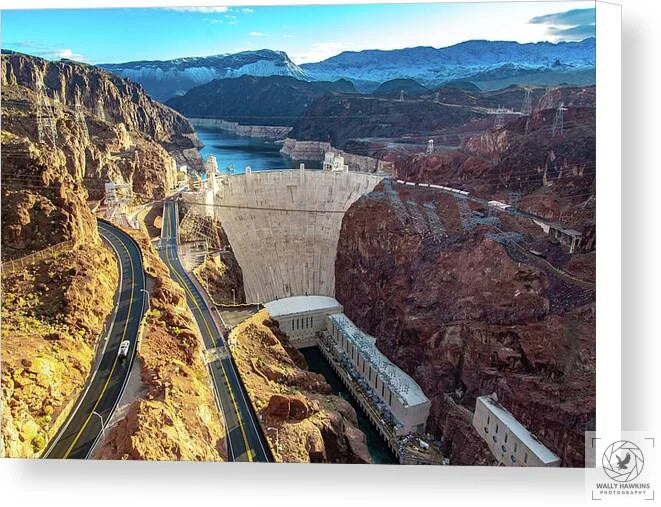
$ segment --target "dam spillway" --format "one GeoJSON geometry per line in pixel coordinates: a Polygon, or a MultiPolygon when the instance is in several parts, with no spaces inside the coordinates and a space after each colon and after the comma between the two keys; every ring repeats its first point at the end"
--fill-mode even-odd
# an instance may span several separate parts
{"type": "Polygon", "coordinates": [[[214,200],[214,212],[224,228],[235,256],[242,270],[246,300],[250,302],[264,302],[297,295],[335,296],[335,259],[342,219],[347,209],[360,197],[369,192],[381,181],[382,177],[368,173],[307,170],[274,170],[227,176],[218,187],[214,200]]]}

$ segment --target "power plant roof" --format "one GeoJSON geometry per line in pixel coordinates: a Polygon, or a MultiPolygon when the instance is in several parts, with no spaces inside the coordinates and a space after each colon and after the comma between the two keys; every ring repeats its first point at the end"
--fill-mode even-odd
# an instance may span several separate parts
{"type": "Polygon", "coordinates": [[[387,385],[391,392],[398,396],[405,406],[415,406],[429,401],[419,385],[407,374],[388,359],[375,345],[375,338],[359,329],[344,313],[336,313],[328,317],[352,344],[361,351],[365,360],[369,362],[374,370],[378,371],[382,381],[387,385]]]}
{"type": "Polygon", "coordinates": [[[314,296],[295,296],[274,300],[264,304],[267,310],[272,317],[281,317],[289,315],[324,310],[342,310],[342,305],[336,299],[326,296],[312,295],[314,296]]]}

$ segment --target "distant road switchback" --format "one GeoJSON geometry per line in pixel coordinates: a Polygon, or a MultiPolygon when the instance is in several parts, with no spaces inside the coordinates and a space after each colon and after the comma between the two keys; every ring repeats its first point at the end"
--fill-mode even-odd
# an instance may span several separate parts
{"type": "Polygon", "coordinates": [[[198,288],[191,280],[180,262],[177,247],[177,202],[169,199],[164,201],[160,256],[168,267],[171,276],[185,291],[188,305],[198,325],[206,350],[214,350],[216,359],[208,363],[209,372],[212,380],[217,402],[224,417],[227,431],[227,441],[228,461],[244,461],[267,462],[272,461],[272,457],[253,410],[230,355],[225,339],[214,319],[210,309],[198,288]]]}
{"type": "Polygon", "coordinates": [[[102,336],[101,357],[95,364],[95,368],[86,388],[68,419],[57,434],[49,443],[42,457],[52,459],[84,459],[88,457],[98,439],[102,436],[104,427],[114,411],[123,391],[136,354],[138,334],[146,306],[145,278],[140,248],[129,235],[105,221],[98,221],[98,228],[102,238],[114,249],[120,268],[120,284],[116,305],[107,338],[102,336]],[[127,357],[121,359],[118,355],[120,343],[128,339],[130,346],[127,357]]]}

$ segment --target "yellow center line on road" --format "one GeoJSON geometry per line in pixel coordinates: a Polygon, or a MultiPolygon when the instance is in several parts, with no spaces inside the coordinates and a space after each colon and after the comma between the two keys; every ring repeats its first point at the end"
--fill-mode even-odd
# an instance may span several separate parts
{"type": "MultiPolygon", "coordinates": [[[[88,416],[78,432],[75,438],[66,451],[64,455],[65,460],[67,458],[76,444],[91,419],[106,391],[119,359],[117,354],[113,363],[112,367],[101,392],[88,416]]],[[[132,257],[128,249],[120,239],[121,246],[126,252],[129,259],[131,270],[131,294],[123,331],[120,343],[125,339],[132,308],[135,287],[134,278],[135,272],[132,257]]],[[[120,264],[121,268],[121,261],[119,258],[120,264]]],[[[110,234],[114,236],[111,232],[110,234]]]]}
{"type": "MultiPolygon", "coordinates": [[[[228,387],[228,391],[235,411],[246,450],[248,461],[253,462],[253,452],[248,442],[247,437],[240,412],[236,401],[225,369],[221,360],[220,365],[223,376],[228,387]]],[[[202,310],[192,292],[182,277],[177,271],[169,258],[167,245],[166,244],[165,258],[169,268],[179,280],[182,287],[194,303],[203,320],[209,335],[213,338],[214,335],[202,310]]],[[[169,213],[164,213],[164,222],[167,215],[168,221],[168,225],[167,229],[169,234],[169,238],[172,238],[175,232],[173,217],[170,217],[169,213]]],[[[176,240],[174,247],[176,249],[176,240]]]]}

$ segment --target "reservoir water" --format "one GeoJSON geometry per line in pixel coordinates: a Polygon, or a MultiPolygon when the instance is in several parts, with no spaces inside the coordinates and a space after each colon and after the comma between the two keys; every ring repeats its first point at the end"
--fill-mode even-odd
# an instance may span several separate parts
{"type": "MultiPolygon", "coordinates": [[[[196,132],[200,141],[205,145],[199,150],[205,161],[208,155],[215,155],[220,172],[227,172],[228,167],[232,167],[234,173],[245,173],[245,166],[249,166],[254,170],[268,170],[297,168],[300,162],[292,160],[280,153],[281,144],[254,138],[237,136],[223,130],[196,127],[196,132]]],[[[316,161],[303,161],[307,168],[320,168],[320,163],[316,161]]]]}
{"type": "Polygon", "coordinates": [[[361,408],[351,395],[335,372],[328,363],[322,354],[318,347],[310,347],[299,350],[304,356],[310,370],[323,375],[331,387],[334,394],[338,395],[350,403],[356,411],[359,428],[366,434],[368,450],[374,464],[397,464],[398,460],[381,437],[361,408]]]}

